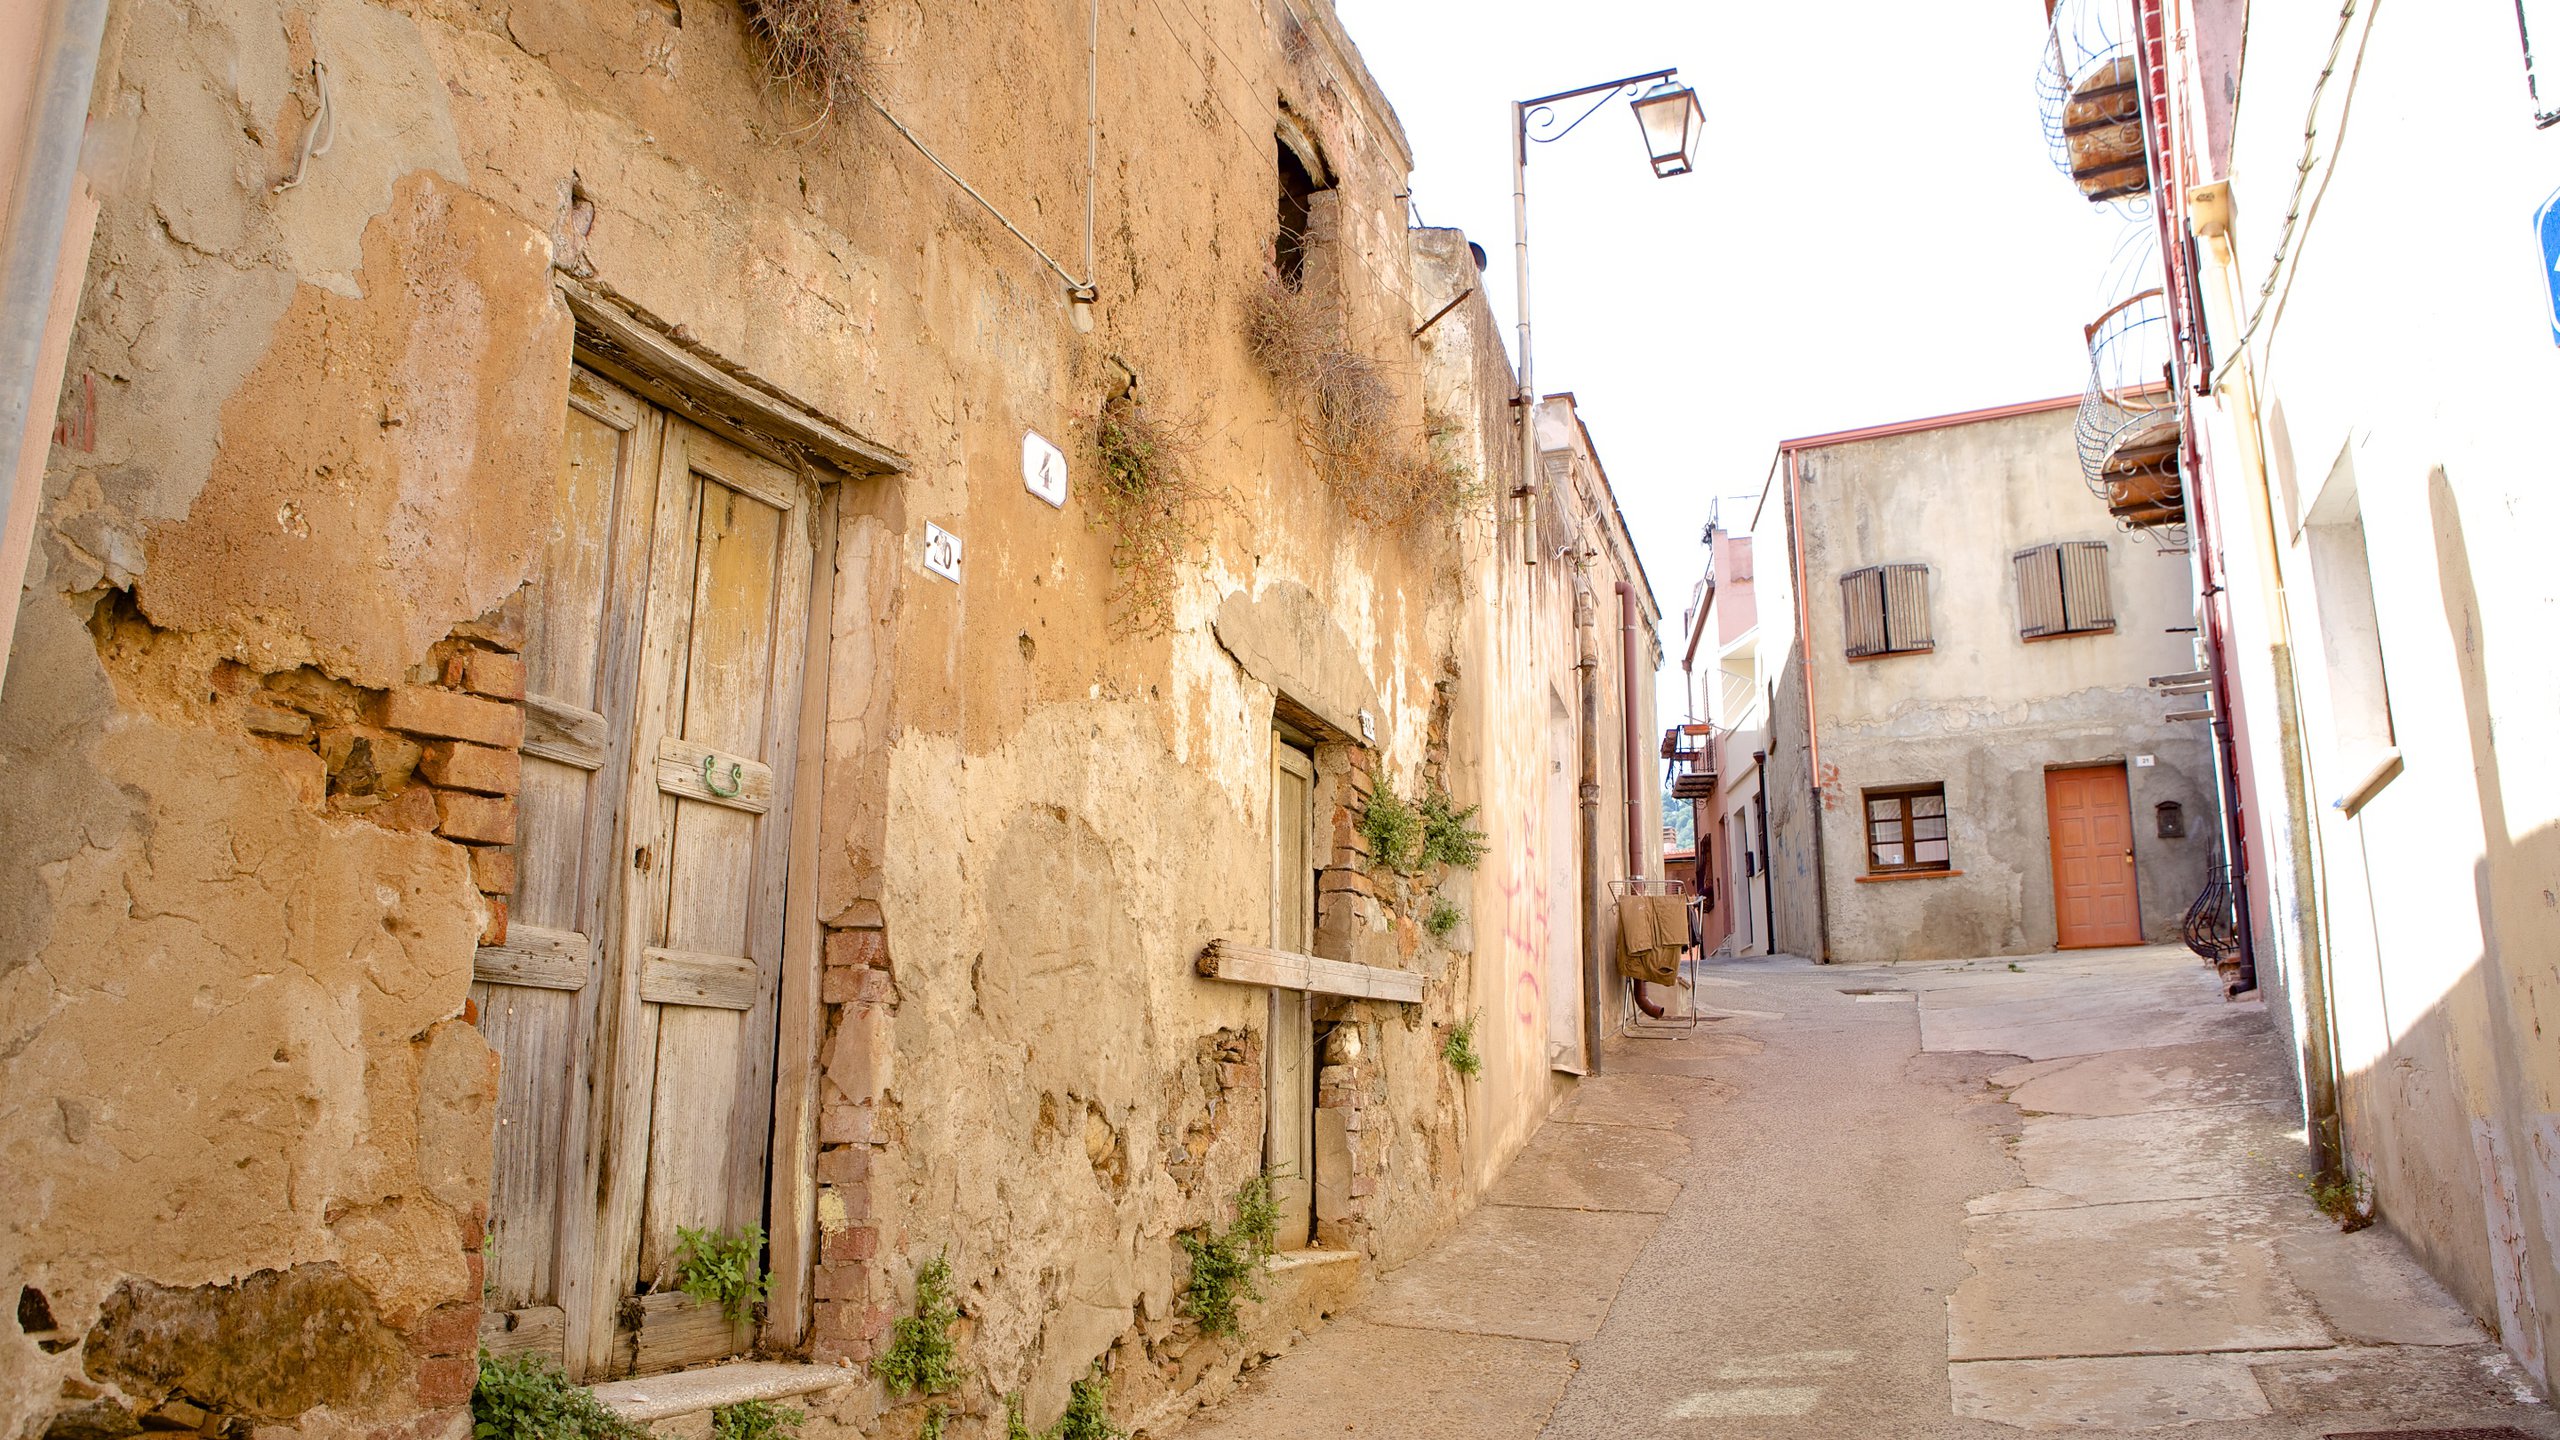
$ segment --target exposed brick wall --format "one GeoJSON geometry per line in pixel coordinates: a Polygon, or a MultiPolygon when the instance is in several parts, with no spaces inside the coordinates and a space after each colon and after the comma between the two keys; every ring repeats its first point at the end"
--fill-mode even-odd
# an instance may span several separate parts
{"type": "Polygon", "coordinates": [[[1384,1172],[1385,1147],[1365,1133],[1371,1111],[1386,1119],[1386,1083],[1373,1026],[1348,1018],[1336,1022],[1324,1035],[1317,1078],[1316,1129],[1318,1152],[1315,1240],[1323,1248],[1362,1248],[1371,1226],[1368,1209],[1384,1172]]]}
{"type": "Polygon", "coordinates": [[[328,810],[401,831],[432,832],[467,848],[473,880],[490,912],[482,944],[504,944],[517,870],[514,845],[525,719],[525,595],[521,590],[508,602],[437,643],[397,688],[367,691],[306,667],[262,676],[233,664],[216,676],[239,723],[253,736],[314,752],[326,777],[320,798],[328,810]]]}
{"type": "Polygon", "coordinates": [[[825,1025],[821,1051],[817,1172],[821,1239],[814,1283],[810,1349],[815,1359],[859,1364],[871,1357],[895,1314],[879,1266],[880,1237],[873,1187],[877,1151],[886,1143],[878,1119],[889,1046],[888,1026],[899,1001],[890,949],[876,904],[857,904],[843,928],[830,928],[825,937],[820,995],[825,1025]]]}
{"type": "MultiPolygon", "coordinates": [[[[466,849],[473,883],[488,911],[481,944],[503,944],[507,938],[509,898],[516,886],[516,810],[525,722],[525,595],[521,590],[509,602],[438,643],[400,686],[379,692],[355,687],[307,668],[258,677],[236,666],[225,674],[241,725],[264,740],[311,749],[326,775],[320,798],[329,810],[401,831],[432,832],[466,849]]],[[[476,1377],[486,1206],[463,1217],[457,1240],[470,1273],[472,1298],[436,1306],[394,1325],[411,1352],[418,1416],[379,1434],[389,1438],[444,1433],[466,1423],[476,1377]]]]}

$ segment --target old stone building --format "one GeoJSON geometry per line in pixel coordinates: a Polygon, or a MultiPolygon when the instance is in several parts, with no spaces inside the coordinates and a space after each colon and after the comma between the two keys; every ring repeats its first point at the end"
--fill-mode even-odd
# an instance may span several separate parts
{"type": "MultiPolygon", "coordinates": [[[[1155,7],[116,0],[90,82],[83,184],[99,203],[95,242],[58,282],[75,304],[0,712],[0,751],[20,780],[0,802],[0,1262],[20,1323],[0,1330],[0,1434],[77,1436],[169,1423],[260,1435],[464,1435],[478,1353],[538,1354],[595,1383],[752,1353],[811,1369],[756,1371],[757,1394],[804,1394],[828,1433],[1001,1432],[1008,1395],[1043,1425],[1097,1372],[1122,1423],[1165,1425],[1455,1218],[1546,1115],[1624,994],[1594,979],[1587,902],[1609,876],[1658,869],[1649,761],[1619,743],[1625,704],[1649,708],[1655,608],[1568,400],[1545,478],[1523,485],[1510,373],[1464,237],[1407,228],[1402,132],[1323,0],[1155,7]],[[1218,1231],[1268,1167],[1284,1253],[1235,1337],[1203,1333],[1179,1236],[1218,1231]],[[962,1382],[927,1397],[860,1376],[937,1258],[955,1279],[962,1382]],[[680,1283],[688,1258],[753,1226],[768,1236],[761,1306],[716,1304],[680,1283]],[[1380,853],[1398,808],[1482,832],[1481,846],[1380,853]]],[[[655,1414],[708,1404],[658,1384],[655,1414]]]]}
{"type": "Polygon", "coordinates": [[[2210,748],[2201,727],[2171,719],[2153,677],[2175,678],[2194,665],[2185,557],[2086,514],[2071,445],[2077,401],[2064,399],[1811,437],[1781,444],[1754,520],[1757,622],[1768,643],[1765,785],[1767,906],[1778,951],[1834,961],[1965,958],[2169,940],[2211,873],[2216,845],[2210,748]]]}

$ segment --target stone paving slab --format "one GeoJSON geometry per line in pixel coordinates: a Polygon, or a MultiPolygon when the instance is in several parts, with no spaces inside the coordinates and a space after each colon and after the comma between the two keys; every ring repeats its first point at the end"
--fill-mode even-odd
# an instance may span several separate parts
{"type": "Polygon", "coordinates": [[[1612,1072],[1582,1080],[1573,1095],[1551,1116],[1551,1122],[1675,1130],[1691,1128],[1711,1106],[1731,1099],[1736,1092],[1729,1082],[1708,1078],[1612,1072]]]}
{"type": "Polygon", "coordinates": [[[2278,1263],[2275,1241],[2301,1226],[2299,1197],[2225,1197],[1999,1213],[1969,1220],[1964,1257],[1974,1268],[1947,1303],[1949,1361],[2327,1348],[2336,1342],[2312,1304],[2278,1263]]]}
{"type": "Polygon", "coordinates": [[[1949,1367],[1954,1414],[2029,1429],[2141,1430],[2253,1419],[2273,1413],[2252,1369],[2253,1355],[2114,1356],[2037,1361],[1981,1361],[1949,1367]]]}
{"type": "Polygon", "coordinates": [[[2260,1103],[2118,1116],[2030,1119],[2015,1150],[2028,1186],[2070,1204],[2183,1199],[2246,1194],[2299,1194],[2302,1142],[2290,1103],[2260,1103]]]}
{"type": "Polygon", "coordinates": [[[2192,1044],[2262,1033],[2266,1022],[2261,1005],[2216,1003],[2215,1008],[2166,1003],[2131,1006],[2056,1004],[2047,1008],[2023,1007],[2016,1016],[1988,1016],[1979,1011],[1933,1011],[1925,991],[1920,1014],[1924,1048],[1933,1051],[1972,1051],[2016,1055],[2029,1060],[2100,1054],[2109,1051],[2192,1044]]]}
{"type": "Polygon", "coordinates": [[[2518,1366],[2500,1348],[2482,1341],[2465,1352],[2394,1347],[2345,1349],[2304,1355],[2259,1357],[2254,1368],[2260,1386],[2280,1414],[2321,1416],[2324,1430],[2350,1430],[2388,1425],[2520,1425],[2544,1435],[2560,1429],[2548,1407],[2535,1402],[2518,1366]]]}
{"type": "Polygon", "coordinates": [[[1673,1174],[1690,1155],[1690,1141],[1673,1131],[1632,1126],[1582,1124],[1551,1120],[1530,1140],[1485,1198],[1491,1205],[1666,1213],[1683,1189],[1673,1174]]]}
{"type": "Polygon", "coordinates": [[[2015,1085],[2010,1099],[2024,1112],[2074,1116],[2126,1115],[2250,1101],[2294,1103],[2285,1058],[2272,1033],[2262,1032],[2228,1039],[2107,1053],[2089,1057],[2040,1062],[2035,1073],[2011,1078],[2012,1071],[1992,1076],[1993,1085],[2015,1085]]]}
{"type": "Polygon", "coordinates": [[[1718,1077],[1730,1069],[1732,1060],[1760,1055],[1765,1042],[1742,1033],[1704,1028],[1694,1037],[1675,1041],[1646,1039],[1614,1041],[1604,1053],[1604,1075],[1670,1075],[1703,1078],[1718,1077]]]}
{"type": "Polygon", "coordinates": [[[2277,1240],[2277,1256],[2291,1279],[2307,1294],[2329,1325],[2347,1340],[2365,1345],[2458,1346],[2485,1343],[2487,1335],[2389,1232],[2377,1227],[2348,1234],[2324,1224],[2304,1228],[2277,1240]]]}
{"type": "Polygon", "coordinates": [[[1434,1328],[1536,1340],[1580,1342],[1597,1332],[1624,1277],[1659,1221],[1655,1214],[1535,1208],[1490,1204],[1478,1209],[1426,1255],[1382,1278],[1364,1317],[1381,1324],[1434,1328]]]}
{"type": "Polygon", "coordinates": [[[1570,1351],[1565,1344],[1477,1334],[1404,1328],[1345,1317],[1250,1377],[1222,1406],[1181,1431],[1186,1440],[1338,1440],[1344,1437],[1408,1437],[1412,1440],[1528,1440],[1537,1435],[1574,1369],[1570,1351]],[[1378,1383],[1354,1386],[1341,1383],[1345,1373],[1376,1376],[1378,1383]]]}

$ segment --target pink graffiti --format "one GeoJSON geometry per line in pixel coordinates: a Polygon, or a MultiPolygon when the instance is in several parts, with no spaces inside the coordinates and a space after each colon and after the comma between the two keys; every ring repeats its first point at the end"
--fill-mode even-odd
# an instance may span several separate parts
{"type": "Polygon", "coordinates": [[[1513,983],[1516,1022],[1526,1030],[1540,1026],[1544,1012],[1541,970],[1545,962],[1550,933],[1548,909],[1548,885],[1533,827],[1524,837],[1502,886],[1505,898],[1502,937],[1507,957],[1517,965],[1513,983]]]}

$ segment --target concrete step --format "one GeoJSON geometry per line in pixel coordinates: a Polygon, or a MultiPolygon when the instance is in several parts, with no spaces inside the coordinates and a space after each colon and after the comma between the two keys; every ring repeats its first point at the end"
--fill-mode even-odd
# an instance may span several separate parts
{"type": "Polygon", "coordinates": [[[708,1440],[714,1408],[750,1401],[783,1401],[820,1395],[837,1387],[864,1384],[863,1371],[849,1368],[798,1363],[744,1361],[594,1386],[591,1393],[609,1410],[625,1420],[648,1427],[655,1434],[687,1440],[708,1440]]]}

